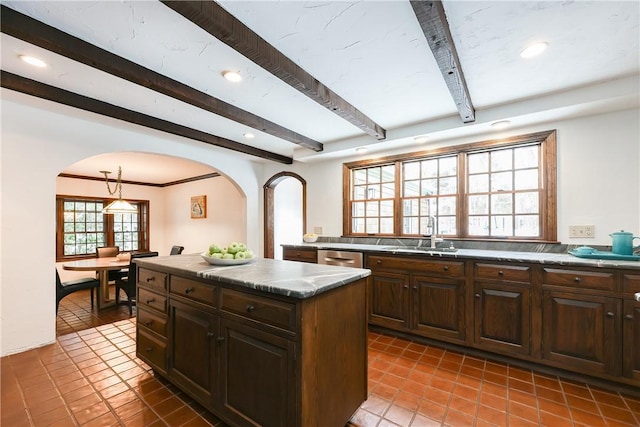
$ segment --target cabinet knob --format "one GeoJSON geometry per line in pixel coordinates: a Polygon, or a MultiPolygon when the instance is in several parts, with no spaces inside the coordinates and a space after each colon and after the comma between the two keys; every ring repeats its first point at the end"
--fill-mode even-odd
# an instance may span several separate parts
{"type": "Polygon", "coordinates": [[[410,287],[408,285],[404,285],[403,287],[404,289],[408,289],[410,287]]]}
{"type": "Polygon", "coordinates": [[[448,271],[449,270],[449,266],[444,266],[444,271],[448,271]]]}
{"type": "Polygon", "coordinates": [[[252,305],[247,305],[246,310],[248,311],[246,312],[251,312],[255,310],[255,307],[252,305]]]}
{"type": "Polygon", "coordinates": [[[579,277],[575,277],[574,280],[574,282],[578,283],[581,282],[581,278],[579,277]]]}
{"type": "Polygon", "coordinates": [[[225,339],[225,337],[223,336],[218,336],[216,339],[217,343],[218,341],[219,343],[224,341],[225,339]]]}
{"type": "Polygon", "coordinates": [[[146,278],[146,282],[151,282],[155,280],[155,276],[151,276],[146,278]]]}
{"type": "Polygon", "coordinates": [[[298,253],[297,251],[296,256],[300,256],[301,255],[299,251],[298,253]]]}
{"type": "Polygon", "coordinates": [[[149,320],[145,322],[144,321],[144,325],[148,327],[153,324],[153,320],[149,320]]]}
{"type": "Polygon", "coordinates": [[[195,289],[192,287],[187,288],[185,289],[185,293],[188,294],[194,291],[195,289]]]}
{"type": "Polygon", "coordinates": [[[377,260],[377,264],[381,264],[383,262],[381,260],[377,260]]]}
{"type": "Polygon", "coordinates": [[[211,332],[208,332],[207,335],[207,337],[211,337],[215,336],[215,333],[211,332]]]}
{"type": "Polygon", "coordinates": [[[146,346],[145,351],[148,353],[152,352],[153,348],[151,347],[147,347],[146,346]]]}
{"type": "Polygon", "coordinates": [[[151,299],[147,299],[146,302],[148,304],[150,304],[154,302],[155,300],[155,298],[149,298],[151,299]]]}
{"type": "Polygon", "coordinates": [[[479,293],[477,293],[473,296],[475,296],[475,298],[479,299],[481,296],[479,293]]]}
{"type": "Polygon", "coordinates": [[[607,312],[606,315],[607,317],[612,318],[614,317],[614,313],[612,312],[607,312]]]}
{"type": "Polygon", "coordinates": [[[627,314],[626,316],[625,314],[625,319],[631,320],[633,319],[633,315],[629,314],[627,314]]]}
{"type": "Polygon", "coordinates": [[[414,289],[412,290],[416,290],[419,288],[416,286],[411,287],[414,289]]]}
{"type": "Polygon", "coordinates": [[[504,274],[503,270],[499,270],[498,272],[498,276],[499,274],[500,276],[504,275],[504,274]]]}

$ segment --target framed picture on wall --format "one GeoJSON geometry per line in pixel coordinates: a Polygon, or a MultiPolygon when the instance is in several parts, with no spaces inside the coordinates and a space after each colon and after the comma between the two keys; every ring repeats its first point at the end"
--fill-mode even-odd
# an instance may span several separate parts
{"type": "Polygon", "coordinates": [[[206,218],[206,195],[202,195],[196,196],[191,197],[190,210],[192,219],[201,219],[206,218]]]}

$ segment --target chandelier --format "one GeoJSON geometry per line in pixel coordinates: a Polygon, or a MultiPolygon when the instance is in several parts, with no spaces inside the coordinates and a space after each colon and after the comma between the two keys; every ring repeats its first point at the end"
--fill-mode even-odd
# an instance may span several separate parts
{"type": "Polygon", "coordinates": [[[129,213],[137,213],[137,208],[132,205],[128,202],[122,199],[122,188],[121,177],[122,173],[120,165],[118,169],[118,174],[116,184],[112,192],[110,186],[108,176],[111,172],[109,171],[99,171],[105,175],[105,180],[109,194],[112,196],[118,193],[118,199],[112,202],[103,209],[102,214],[129,213]]]}

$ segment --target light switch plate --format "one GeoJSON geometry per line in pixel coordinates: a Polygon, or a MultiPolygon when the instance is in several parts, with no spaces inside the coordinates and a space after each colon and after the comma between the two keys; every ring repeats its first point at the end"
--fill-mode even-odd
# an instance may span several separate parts
{"type": "Polygon", "coordinates": [[[573,225],[569,227],[569,238],[595,238],[595,225],[573,225]]]}
{"type": "Polygon", "coordinates": [[[319,226],[314,226],[313,230],[314,234],[318,234],[319,235],[323,234],[323,227],[319,226]]]}

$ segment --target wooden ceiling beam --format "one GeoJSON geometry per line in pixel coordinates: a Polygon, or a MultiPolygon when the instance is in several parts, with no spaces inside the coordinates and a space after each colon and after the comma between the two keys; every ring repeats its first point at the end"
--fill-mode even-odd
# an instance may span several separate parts
{"type": "Polygon", "coordinates": [[[311,75],[255,33],[214,1],[161,1],[167,6],[258,65],[316,102],[378,140],[386,139],[386,130],[311,75]]]}
{"type": "Polygon", "coordinates": [[[323,151],[323,145],[319,142],[209,95],[180,82],[146,68],[126,59],[91,44],[0,4],[1,32],[11,36],[126,80],[247,126],[312,150],[318,152],[323,151]]]}
{"type": "Polygon", "coordinates": [[[442,74],[455,103],[463,122],[467,123],[475,121],[475,112],[453,40],[441,1],[410,0],[412,7],[442,74]]]}
{"type": "Polygon", "coordinates": [[[0,83],[1,87],[69,106],[138,125],[220,147],[242,153],[285,164],[293,164],[293,159],[288,157],[246,145],[201,131],[111,104],[65,90],[1,70],[0,75],[0,83]]]}

